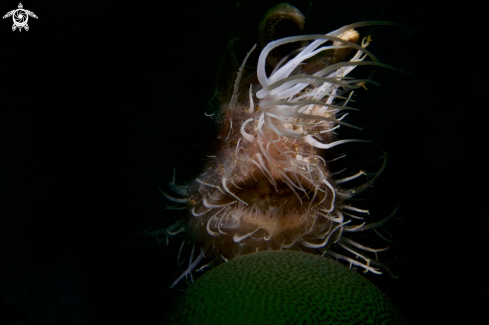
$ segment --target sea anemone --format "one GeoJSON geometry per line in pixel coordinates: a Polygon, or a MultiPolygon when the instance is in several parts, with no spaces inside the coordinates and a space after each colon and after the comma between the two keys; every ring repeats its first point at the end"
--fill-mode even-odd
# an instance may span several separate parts
{"type": "Polygon", "coordinates": [[[356,79],[349,76],[355,67],[366,65],[393,68],[381,62],[366,49],[371,40],[368,36],[359,43],[359,34],[354,28],[372,25],[394,25],[386,22],[368,21],[348,25],[327,34],[286,37],[269,43],[262,50],[258,60],[256,74],[259,84],[250,86],[243,94],[245,98],[238,100],[245,63],[255,47],[246,56],[236,78],[233,95],[228,103],[222,106],[222,126],[215,152],[202,174],[186,186],[177,186],[174,179],[167,187],[176,194],[161,191],[167,199],[178,204],[175,208],[188,208],[190,221],[184,226],[179,225],[163,230],[167,236],[185,231],[194,242],[187,269],[175,281],[172,286],[191,273],[206,256],[213,256],[227,261],[238,256],[264,250],[303,250],[320,255],[326,255],[371,272],[380,274],[379,264],[371,256],[388,248],[370,248],[355,240],[350,234],[380,227],[394,215],[372,224],[366,221],[369,211],[350,205],[348,200],[370,187],[384,169],[385,161],[379,171],[362,185],[352,188],[342,187],[345,183],[366,175],[364,171],[339,179],[328,168],[331,161],[324,158],[327,150],[340,144],[366,141],[357,139],[337,139],[335,132],[340,126],[361,129],[344,121],[347,111],[357,110],[349,106],[354,90],[376,82],[369,79],[356,79]],[[271,73],[267,73],[267,55],[282,44],[311,42],[288,54],[277,63],[271,73]],[[334,250],[341,247],[341,253],[334,250]]]}

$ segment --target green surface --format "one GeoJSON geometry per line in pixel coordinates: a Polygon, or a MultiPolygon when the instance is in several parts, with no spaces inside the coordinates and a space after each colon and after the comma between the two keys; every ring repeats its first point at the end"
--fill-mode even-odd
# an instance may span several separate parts
{"type": "Polygon", "coordinates": [[[362,276],[332,260],[307,253],[288,251],[266,251],[252,254],[236,258],[210,271],[201,277],[185,291],[165,319],[163,324],[277,324],[406,324],[396,308],[382,292],[362,276]]]}

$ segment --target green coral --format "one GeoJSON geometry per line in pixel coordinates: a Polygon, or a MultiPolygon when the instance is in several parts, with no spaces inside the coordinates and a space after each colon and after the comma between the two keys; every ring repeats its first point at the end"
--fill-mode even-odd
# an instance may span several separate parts
{"type": "Polygon", "coordinates": [[[187,289],[176,303],[163,324],[230,324],[234,325],[285,324],[408,324],[389,299],[376,287],[360,275],[335,261],[307,253],[291,251],[266,251],[238,257],[206,273],[187,289]]]}

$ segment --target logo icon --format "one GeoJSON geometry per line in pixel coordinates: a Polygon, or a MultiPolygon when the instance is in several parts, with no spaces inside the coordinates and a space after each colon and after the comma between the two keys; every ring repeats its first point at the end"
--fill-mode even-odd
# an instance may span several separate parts
{"type": "Polygon", "coordinates": [[[19,3],[18,8],[13,10],[9,12],[3,16],[3,19],[7,18],[11,16],[13,17],[13,20],[12,31],[15,31],[17,27],[18,28],[20,33],[23,27],[27,32],[29,29],[29,27],[27,23],[28,21],[28,17],[30,16],[37,19],[39,17],[36,15],[31,11],[23,9],[23,7],[22,3],[19,3]]]}

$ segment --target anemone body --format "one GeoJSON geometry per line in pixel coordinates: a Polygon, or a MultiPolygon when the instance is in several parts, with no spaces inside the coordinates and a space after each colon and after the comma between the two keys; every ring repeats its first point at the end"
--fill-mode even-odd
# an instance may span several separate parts
{"type": "Polygon", "coordinates": [[[309,253],[288,251],[270,251],[241,256],[211,270],[198,279],[176,302],[170,313],[162,324],[200,324],[232,324],[237,325],[280,324],[345,324],[384,324],[388,325],[407,324],[406,320],[386,296],[365,278],[333,260],[319,257],[309,253]]]}
{"type": "Polygon", "coordinates": [[[367,49],[370,39],[365,39],[359,44],[359,34],[353,28],[376,24],[389,24],[382,22],[363,22],[346,26],[328,34],[290,37],[271,42],[263,48],[259,57],[256,73],[259,84],[248,88],[239,97],[241,76],[250,51],[241,66],[230,101],[222,107],[223,125],[216,150],[202,174],[191,184],[180,188],[173,182],[169,186],[178,196],[165,195],[169,200],[188,205],[190,217],[186,230],[202,246],[194,258],[195,245],[187,269],[175,282],[180,280],[195,268],[206,255],[214,255],[226,260],[248,253],[266,250],[300,250],[329,255],[375,273],[380,273],[366,254],[376,253],[387,248],[374,249],[365,246],[344,235],[378,227],[388,219],[375,223],[367,223],[368,210],[363,210],[350,205],[347,200],[363,191],[373,183],[383,169],[358,188],[343,188],[342,184],[364,175],[363,171],[340,179],[332,175],[324,158],[327,150],[343,143],[364,140],[350,139],[337,140],[335,131],[341,126],[359,128],[343,121],[347,111],[356,110],[348,105],[354,90],[374,81],[352,78],[348,75],[358,65],[388,66],[379,62],[367,49]],[[286,56],[269,71],[266,62],[269,53],[279,46],[296,42],[311,42],[286,56]],[[343,250],[343,255],[332,250],[332,242],[343,250]]]}

